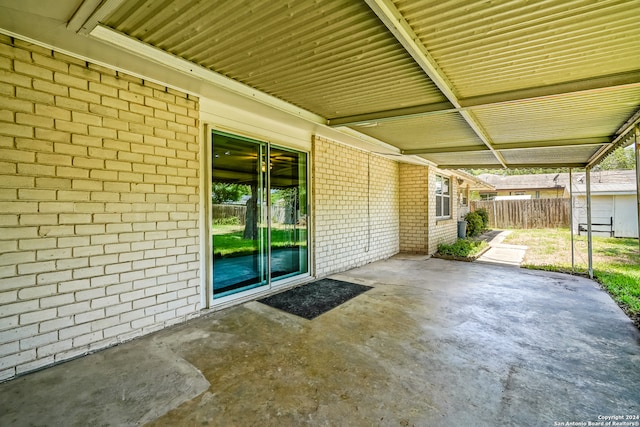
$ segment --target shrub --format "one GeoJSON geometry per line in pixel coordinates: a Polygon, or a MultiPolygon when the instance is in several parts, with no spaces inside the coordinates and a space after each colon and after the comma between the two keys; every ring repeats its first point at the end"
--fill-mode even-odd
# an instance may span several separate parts
{"type": "Polygon", "coordinates": [[[229,217],[217,218],[213,219],[213,225],[239,225],[241,220],[237,217],[231,216],[233,217],[229,217]]]}
{"type": "Polygon", "coordinates": [[[474,211],[479,214],[482,219],[483,225],[483,229],[487,229],[489,225],[489,216],[488,212],[485,208],[481,208],[474,211]]]}
{"type": "Polygon", "coordinates": [[[482,217],[476,212],[470,212],[465,215],[465,219],[467,222],[467,231],[466,235],[469,237],[473,237],[479,235],[484,229],[482,217]]]}
{"type": "Polygon", "coordinates": [[[445,255],[453,256],[458,257],[468,257],[473,256],[480,252],[488,244],[484,241],[477,241],[465,239],[459,239],[453,244],[442,244],[438,245],[438,253],[445,255]]]}

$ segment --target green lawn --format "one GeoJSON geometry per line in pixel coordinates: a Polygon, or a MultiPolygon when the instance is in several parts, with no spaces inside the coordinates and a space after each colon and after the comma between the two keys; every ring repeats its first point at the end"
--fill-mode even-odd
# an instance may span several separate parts
{"type": "MultiPolygon", "coordinates": [[[[611,238],[593,236],[593,260],[594,278],[603,285],[612,297],[629,315],[640,327],[640,255],[637,239],[611,238]]],[[[523,267],[566,272],[571,272],[571,248],[570,233],[568,229],[538,229],[536,230],[514,230],[503,242],[511,244],[526,245],[530,248],[526,251],[523,267]]],[[[586,236],[574,236],[575,242],[575,258],[576,272],[586,274],[588,266],[587,241],[586,236]]]]}
{"type": "MultiPolygon", "coordinates": [[[[237,227],[230,227],[226,229],[224,234],[219,234],[219,227],[215,227],[217,232],[212,236],[213,240],[213,244],[214,256],[219,256],[226,257],[248,255],[257,253],[258,249],[258,244],[257,240],[244,239],[242,230],[238,231],[237,227]]],[[[271,248],[277,248],[299,246],[306,246],[306,230],[298,230],[298,233],[294,233],[290,230],[272,229],[271,238],[271,248]],[[294,234],[297,234],[298,239],[294,242],[294,234]]],[[[264,229],[260,229],[259,232],[264,233],[264,229]]]]}

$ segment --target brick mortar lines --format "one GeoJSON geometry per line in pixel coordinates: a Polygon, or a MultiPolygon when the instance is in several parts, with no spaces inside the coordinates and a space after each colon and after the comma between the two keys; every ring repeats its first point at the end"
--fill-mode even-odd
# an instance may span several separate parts
{"type": "Polygon", "coordinates": [[[316,275],[322,276],[362,265],[380,259],[386,258],[398,252],[399,245],[398,240],[398,164],[393,161],[316,136],[313,145],[313,191],[315,214],[315,241],[316,275]]]}
{"type": "Polygon", "coordinates": [[[198,223],[199,183],[199,99],[143,80],[5,36],[0,36],[0,217],[0,380],[175,324],[197,314],[199,308],[199,227],[198,223]]]}

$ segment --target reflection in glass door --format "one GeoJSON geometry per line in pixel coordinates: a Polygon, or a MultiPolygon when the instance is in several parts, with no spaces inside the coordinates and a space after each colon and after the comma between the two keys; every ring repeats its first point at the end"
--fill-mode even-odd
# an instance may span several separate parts
{"type": "Polygon", "coordinates": [[[267,237],[265,225],[265,172],[263,168],[266,157],[266,144],[249,141],[219,133],[213,133],[212,182],[212,223],[213,265],[213,289],[214,297],[219,297],[267,284],[267,237]]]}
{"type": "Polygon", "coordinates": [[[307,272],[307,213],[306,154],[274,147],[270,148],[270,187],[271,217],[270,226],[271,278],[283,278],[307,272]]]}
{"type": "Polygon", "coordinates": [[[279,280],[308,272],[307,237],[307,175],[306,154],[271,146],[267,143],[255,141],[215,131],[212,136],[212,229],[213,267],[213,297],[218,298],[263,286],[270,286],[271,280],[279,280]]]}

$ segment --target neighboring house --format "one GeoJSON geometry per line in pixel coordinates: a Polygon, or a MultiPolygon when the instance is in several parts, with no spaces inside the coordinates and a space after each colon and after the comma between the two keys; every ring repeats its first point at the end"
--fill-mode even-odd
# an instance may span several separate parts
{"type": "MultiPolygon", "coordinates": [[[[636,176],[634,170],[614,170],[610,171],[591,171],[592,215],[593,231],[595,235],[621,237],[638,237],[636,190],[636,176]]],[[[507,200],[553,198],[570,198],[569,173],[554,173],[552,174],[540,174],[501,176],[490,174],[482,174],[477,177],[493,185],[496,190],[479,189],[481,200],[507,200]]],[[[586,233],[586,176],[584,170],[572,173],[574,202],[574,221],[573,228],[575,233],[586,233]]]]}
{"type": "MultiPolygon", "coordinates": [[[[594,235],[638,238],[638,218],[636,194],[636,176],[634,170],[625,170],[623,171],[597,171],[591,173],[591,192],[592,230],[594,235]]],[[[585,234],[586,230],[587,217],[586,206],[586,185],[584,173],[574,175],[574,218],[573,229],[575,233],[585,234]]]]}
{"type": "Polygon", "coordinates": [[[513,175],[505,176],[490,174],[482,174],[477,177],[495,187],[495,191],[485,190],[479,191],[481,200],[492,200],[497,196],[529,196],[534,199],[547,198],[568,198],[568,173],[554,173],[548,174],[513,175]]]}

